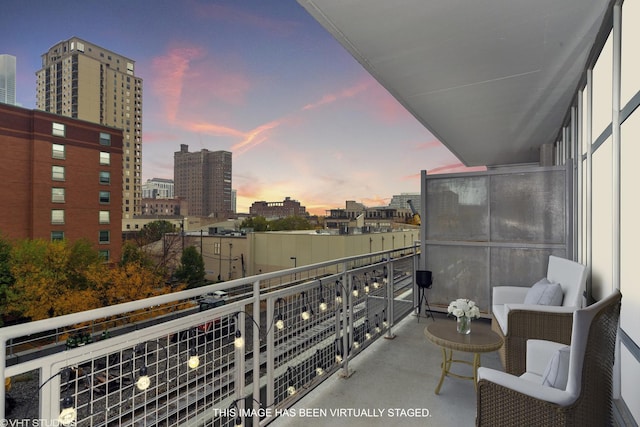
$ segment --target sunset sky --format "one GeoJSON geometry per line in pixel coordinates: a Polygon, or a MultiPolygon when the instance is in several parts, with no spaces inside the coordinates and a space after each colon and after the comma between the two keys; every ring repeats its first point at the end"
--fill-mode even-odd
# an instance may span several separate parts
{"type": "Polygon", "coordinates": [[[420,191],[420,170],[451,172],[463,169],[461,163],[387,93],[295,0],[243,0],[227,1],[195,0],[111,0],[107,1],[67,0],[3,0],[0,17],[0,52],[17,56],[17,100],[25,108],[35,108],[35,73],[41,66],[41,55],[57,42],[75,36],[135,60],[137,76],[143,78],[143,182],[154,177],[173,179],[173,154],[183,144],[189,144],[189,151],[226,150],[233,152],[233,188],[237,190],[237,211],[246,213],[254,200],[280,201],[288,196],[299,201],[311,212],[323,215],[328,208],[344,208],[346,200],[354,200],[369,206],[387,205],[393,194],[420,191]]]}

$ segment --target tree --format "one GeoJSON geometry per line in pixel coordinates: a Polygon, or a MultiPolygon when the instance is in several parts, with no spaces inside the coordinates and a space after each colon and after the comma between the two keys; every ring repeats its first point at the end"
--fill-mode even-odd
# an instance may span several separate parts
{"type": "Polygon", "coordinates": [[[144,252],[138,247],[130,242],[123,243],[121,259],[118,265],[122,266],[133,263],[138,263],[144,266],[149,267],[153,267],[153,262],[148,255],[144,252]]]}
{"type": "Polygon", "coordinates": [[[310,223],[305,217],[297,216],[287,216],[289,217],[277,219],[270,222],[269,226],[270,230],[276,231],[287,230],[302,230],[313,229],[313,227],[310,223]]]}
{"type": "Polygon", "coordinates": [[[159,241],[163,239],[163,235],[169,233],[175,233],[176,229],[175,225],[168,221],[164,220],[160,220],[156,221],[153,221],[145,225],[142,230],[139,231],[136,237],[136,243],[141,247],[151,243],[159,241]]]}
{"type": "Polygon", "coordinates": [[[174,273],[175,278],[181,282],[187,284],[187,288],[193,288],[204,285],[205,281],[205,273],[204,262],[202,256],[193,245],[185,248],[181,257],[181,263],[174,273]]]}
{"type": "Polygon", "coordinates": [[[240,224],[240,228],[252,228],[255,232],[260,232],[269,230],[269,222],[262,216],[255,216],[257,217],[247,218],[240,224]]]}
{"type": "MultiPolygon", "coordinates": [[[[10,263],[11,243],[0,233],[0,312],[4,314],[8,314],[7,301],[12,289],[11,289],[15,281],[10,269],[10,263]]],[[[2,316],[0,316],[0,327],[4,325],[2,316]]]]}
{"type": "Polygon", "coordinates": [[[10,261],[11,272],[16,280],[7,302],[8,309],[16,311],[25,317],[37,320],[99,307],[99,302],[92,289],[93,285],[85,274],[91,265],[95,268],[102,266],[99,254],[86,246],[86,242],[79,241],[70,246],[64,241],[25,240],[15,245],[11,250],[10,261]]]}
{"type": "MultiPolygon", "coordinates": [[[[98,268],[91,268],[88,273],[95,286],[95,293],[102,306],[114,305],[164,294],[171,292],[171,288],[164,285],[164,278],[151,268],[146,266],[141,262],[132,261],[124,264],[112,267],[98,268]]],[[[156,307],[153,312],[142,310],[134,313],[123,323],[138,321],[162,314],[169,309],[162,307],[156,307]]],[[[181,291],[185,286],[175,289],[181,291]]]]}

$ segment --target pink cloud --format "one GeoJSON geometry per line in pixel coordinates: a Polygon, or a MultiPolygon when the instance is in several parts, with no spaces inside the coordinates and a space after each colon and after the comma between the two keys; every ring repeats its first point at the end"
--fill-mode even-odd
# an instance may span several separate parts
{"type": "Polygon", "coordinates": [[[422,142],[421,142],[415,145],[415,149],[418,150],[425,150],[435,148],[442,148],[443,146],[441,142],[436,139],[432,139],[434,140],[430,140],[422,142]]]}
{"type": "Polygon", "coordinates": [[[268,137],[268,132],[276,128],[282,124],[283,120],[275,120],[257,127],[250,131],[244,134],[244,139],[238,143],[234,144],[231,148],[232,151],[242,154],[266,141],[268,137]]]}
{"type": "Polygon", "coordinates": [[[201,57],[203,54],[202,49],[195,47],[177,47],[170,49],[165,55],[152,59],[152,65],[153,75],[151,83],[151,87],[160,99],[164,107],[166,117],[170,122],[174,122],[178,113],[182,94],[185,76],[192,60],[201,57]]]}
{"type": "Polygon", "coordinates": [[[317,108],[326,105],[331,104],[339,100],[348,98],[352,98],[368,89],[371,85],[373,81],[369,79],[356,85],[342,90],[336,93],[331,93],[323,95],[320,100],[313,103],[308,104],[303,107],[302,110],[309,110],[317,108]]]}
{"type": "Polygon", "coordinates": [[[299,24],[293,21],[286,21],[271,19],[263,15],[255,14],[237,7],[219,4],[196,4],[194,10],[194,14],[198,17],[225,23],[225,24],[232,23],[251,28],[258,28],[276,34],[283,36],[289,35],[299,24]]]}

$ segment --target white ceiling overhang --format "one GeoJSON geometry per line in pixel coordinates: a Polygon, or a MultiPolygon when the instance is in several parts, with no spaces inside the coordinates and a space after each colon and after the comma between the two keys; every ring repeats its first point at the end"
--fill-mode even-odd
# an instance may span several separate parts
{"type": "Polygon", "coordinates": [[[378,82],[384,87],[437,138],[467,166],[496,165],[538,162],[540,144],[555,142],[562,126],[609,5],[609,0],[364,0],[297,0],[301,5],[347,49],[378,82]]]}

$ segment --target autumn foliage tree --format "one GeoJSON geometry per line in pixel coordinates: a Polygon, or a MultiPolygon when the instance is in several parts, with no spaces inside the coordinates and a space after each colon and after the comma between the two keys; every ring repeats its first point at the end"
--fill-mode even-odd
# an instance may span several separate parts
{"type": "Polygon", "coordinates": [[[24,317],[37,320],[95,308],[99,306],[99,301],[93,291],[91,282],[86,275],[87,270],[101,264],[100,256],[93,256],[93,251],[86,241],[78,241],[69,246],[63,241],[25,240],[13,246],[10,257],[10,270],[15,280],[7,301],[8,309],[19,313],[24,317]]]}
{"type": "MultiPolygon", "coordinates": [[[[32,320],[37,320],[151,297],[182,289],[185,287],[171,288],[164,285],[164,276],[156,271],[143,254],[135,252],[135,247],[124,252],[128,255],[116,266],[104,263],[98,252],[91,247],[90,243],[82,240],[71,243],[63,241],[25,240],[15,244],[10,250],[8,264],[13,282],[6,286],[4,309],[32,320]]],[[[146,311],[133,314],[127,321],[135,321],[162,313],[161,308],[153,313],[146,311]]],[[[2,253],[0,243],[0,258],[2,253]]]]}

